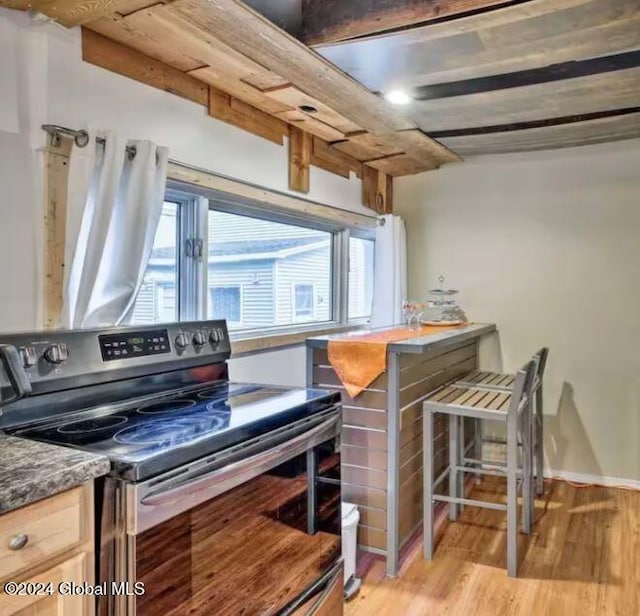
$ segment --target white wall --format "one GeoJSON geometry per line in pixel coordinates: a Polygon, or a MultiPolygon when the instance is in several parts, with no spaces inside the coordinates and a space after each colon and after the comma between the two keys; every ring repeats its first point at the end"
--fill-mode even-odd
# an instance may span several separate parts
{"type": "MultiPolygon", "coordinates": [[[[45,135],[38,127],[44,122],[79,128],[90,126],[100,129],[115,129],[129,138],[147,138],[169,147],[171,159],[287,193],[287,149],[208,117],[204,107],[82,62],[80,32],[34,22],[24,13],[0,9],[0,64],[3,90],[0,99],[0,184],[4,188],[0,204],[0,332],[39,327],[38,304],[42,213],[38,187],[42,174],[36,150],[45,143],[45,135]]],[[[304,381],[304,369],[299,369],[301,349],[291,349],[232,362],[232,377],[253,380],[268,379],[272,382],[301,385],[304,381]]],[[[309,199],[361,213],[371,213],[360,205],[360,181],[354,176],[349,180],[312,167],[309,199]]]]}
{"type": "Polygon", "coordinates": [[[436,285],[438,274],[445,274],[448,285],[461,289],[461,302],[472,320],[497,323],[499,330],[499,352],[485,365],[515,370],[542,344],[550,347],[545,398],[548,434],[546,448],[549,467],[560,471],[640,480],[640,139],[612,144],[528,154],[481,157],[431,173],[399,179],[394,188],[397,211],[408,221],[410,296],[426,299],[426,290],[436,285]]]}

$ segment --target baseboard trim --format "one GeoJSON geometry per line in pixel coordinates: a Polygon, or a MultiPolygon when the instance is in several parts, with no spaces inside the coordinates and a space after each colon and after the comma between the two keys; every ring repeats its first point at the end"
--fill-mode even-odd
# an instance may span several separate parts
{"type": "Polygon", "coordinates": [[[592,475],[563,471],[559,471],[551,469],[545,469],[545,478],[553,478],[565,480],[577,483],[590,484],[607,487],[619,487],[640,490],[640,480],[627,479],[615,477],[592,475]]]}

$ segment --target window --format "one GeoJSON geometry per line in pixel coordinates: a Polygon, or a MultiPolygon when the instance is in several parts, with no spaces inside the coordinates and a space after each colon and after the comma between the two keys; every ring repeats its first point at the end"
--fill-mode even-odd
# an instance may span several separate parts
{"type": "Polygon", "coordinates": [[[176,294],[178,275],[177,244],[179,203],[166,201],[163,205],[162,211],[149,261],[144,276],[143,282],[135,302],[131,323],[136,324],[143,324],[175,321],[178,317],[176,294]]]}
{"type": "Polygon", "coordinates": [[[356,237],[350,237],[349,244],[349,269],[348,292],[348,313],[349,319],[360,319],[370,317],[372,308],[373,275],[374,267],[374,250],[375,244],[373,240],[356,237]]]}
{"type": "Polygon", "coordinates": [[[248,330],[307,323],[331,321],[333,316],[332,297],[332,232],[211,209],[208,220],[208,252],[207,269],[208,285],[211,290],[208,311],[209,318],[227,318],[229,329],[248,330]]]}
{"type": "Polygon", "coordinates": [[[296,321],[307,321],[312,320],[314,312],[314,286],[311,284],[294,284],[294,313],[296,321]]]}
{"type": "Polygon", "coordinates": [[[215,318],[223,319],[227,320],[228,326],[242,324],[242,295],[240,286],[228,286],[224,287],[218,286],[210,287],[210,297],[211,313],[215,315],[215,318]]]}
{"type": "Polygon", "coordinates": [[[345,216],[325,215],[323,209],[313,206],[304,211],[273,207],[206,188],[186,187],[170,180],[150,257],[134,307],[132,324],[147,324],[180,320],[225,319],[230,330],[248,336],[266,333],[270,330],[284,331],[333,324],[345,325],[351,320],[363,321],[370,316],[373,275],[373,222],[370,228],[356,220],[353,229],[345,225],[345,216]]]}

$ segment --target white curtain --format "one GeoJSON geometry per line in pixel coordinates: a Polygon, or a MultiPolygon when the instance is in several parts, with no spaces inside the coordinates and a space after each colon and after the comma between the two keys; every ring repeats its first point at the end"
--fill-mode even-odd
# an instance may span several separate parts
{"type": "Polygon", "coordinates": [[[65,249],[65,277],[61,326],[68,328],[85,328],[117,325],[128,322],[132,314],[135,300],[141,285],[152,247],[163,204],[169,151],[148,141],[128,141],[111,132],[98,134],[91,131],[89,144],[82,148],[74,146],[70,156],[65,249]],[[127,146],[135,147],[135,155],[131,157],[127,152],[127,146]],[[105,140],[104,146],[96,141],[97,136],[105,140]]]}
{"type": "Polygon", "coordinates": [[[379,224],[376,231],[376,241],[375,245],[373,299],[371,322],[371,327],[383,327],[402,323],[403,319],[402,310],[402,302],[406,299],[407,287],[406,231],[404,221],[400,217],[389,214],[382,217],[384,224],[379,224]]]}

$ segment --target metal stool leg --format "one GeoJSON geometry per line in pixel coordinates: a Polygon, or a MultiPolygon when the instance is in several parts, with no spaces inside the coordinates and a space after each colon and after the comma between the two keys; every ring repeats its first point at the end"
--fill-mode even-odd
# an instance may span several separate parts
{"type": "Polygon", "coordinates": [[[517,472],[518,466],[517,417],[509,416],[507,422],[507,569],[509,577],[517,577],[518,562],[517,551],[518,517],[517,504],[517,472]]]}
{"type": "Polygon", "coordinates": [[[522,423],[521,431],[522,441],[522,488],[521,492],[522,498],[522,530],[527,534],[531,534],[532,524],[533,477],[532,434],[532,404],[528,403],[521,417],[522,423]]]}
{"type": "MultiPolygon", "coordinates": [[[[474,449],[473,447],[474,454],[473,456],[475,460],[482,460],[483,452],[484,424],[481,420],[475,418],[474,423],[474,449]]],[[[482,476],[481,473],[475,473],[475,480],[476,484],[479,484],[482,476]]]]}
{"type": "MultiPolygon", "coordinates": [[[[461,416],[458,419],[458,436],[457,434],[458,444],[457,454],[458,456],[457,465],[462,467],[464,466],[465,450],[466,449],[465,442],[465,418],[461,416]]],[[[464,490],[466,474],[460,470],[457,475],[457,484],[456,489],[458,498],[464,498],[465,494],[465,490],[464,490]]],[[[458,513],[461,514],[464,510],[464,504],[458,504],[458,513]]]]}
{"type": "Polygon", "coordinates": [[[424,547],[424,558],[428,560],[432,560],[434,547],[434,513],[433,490],[433,468],[434,464],[433,457],[433,414],[430,410],[426,410],[423,414],[423,478],[424,500],[423,525],[424,547]]]}
{"type": "Polygon", "coordinates": [[[535,432],[536,436],[536,493],[541,496],[544,492],[544,478],[543,474],[544,460],[544,427],[543,404],[543,394],[542,383],[541,381],[535,394],[536,412],[536,428],[535,432]]]}
{"type": "Polygon", "coordinates": [[[529,534],[531,534],[535,520],[535,505],[537,480],[537,476],[535,473],[536,465],[536,457],[537,453],[535,447],[536,423],[536,417],[535,410],[532,403],[530,411],[530,442],[531,448],[530,452],[531,476],[531,481],[529,493],[530,515],[530,525],[529,534]]]}
{"type": "MultiPolygon", "coordinates": [[[[458,461],[458,447],[457,438],[458,436],[457,417],[452,414],[449,417],[449,496],[453,498],[457,498],[457,480],[458,472],[456,468],[458,461]]],[[[449,519],[456,522],[458,515],[458,505],[454,501],[449,504],[449,519]]]]}

